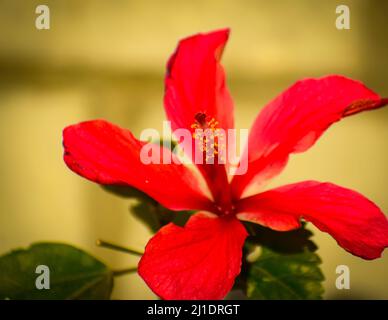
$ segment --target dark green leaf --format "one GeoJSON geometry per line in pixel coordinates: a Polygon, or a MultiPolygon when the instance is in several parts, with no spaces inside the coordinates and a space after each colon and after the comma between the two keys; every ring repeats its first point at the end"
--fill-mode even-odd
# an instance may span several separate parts
{"type": "Polygon", "coordinates": [[[192,213],[191,211],[172,211],[156,203],[151,203],[146,201],[142,201],[135,204],[130,207],[130,211],[135,217],[141,221],[153,232],[157,232],[160,228],[169,223],[173,222],[178,225],[183,226],[189,218],[192,213]]]}
{"type": "Polygon", "coordinates": [[[162,206],[146,194],[137,189],[127,186],[103,185],[102,188],[107,191],[118,196],[137,201],[130,206],[130,211],[133,215],[147,226],[151,231],[155,233],[163,226],[171,222],[180,225],[184,225],[192,212],[188,211],[172,211],[162,206]]]}
{"type": "Polygon", "coordinates": [[[140,201],[144,201],[151,202],[155,203],[155,201],[150,197],[148,195],[137,189],[129,186],[111,185],[101,185],[101,186],[104,190],[117,196],[118,196],[130,199],[137,199],[140,201]]]}
{"type": "Polygon", "coordinates": [[[259,227],[255,228],[257,234],[247,239],[245,248],[246,258],[243,264],[243,268],[242,275],[238,282],[240,286],[244,288],[248,297],[255,299],[318,299],[322,298],[323,290],[322,282],[324,277],[320,269],[321,260],[315,252],[317,248],[310,239],[311,232],[303,228],[294,231],[286,232],[278,232],[265,228],[259,227]]]}
{"type": "Polygon", "coordinates": [[[158,204],[153,204],[149,202],[143,201],[130,206],[130,211],[135,217],[146,225],[152,232],[156,232],[164,225],[168,223],[174,219],[175,213],[171,211],[164,210],[164,208],[158,204]]]}
{"type": "Polygon", "coordinates": [[[15,250],[0,257],[0,299],[109,299],[113,286],[113,276],[111,271],[100,261],[83,251],[72,246],[59,243],[34,243],[29,248],[15,250]],[[50,289],[37,289],[36,284],[36,279],[41,275],[35,271],[38,265],[46,265],[49,269],[50,289]]]}

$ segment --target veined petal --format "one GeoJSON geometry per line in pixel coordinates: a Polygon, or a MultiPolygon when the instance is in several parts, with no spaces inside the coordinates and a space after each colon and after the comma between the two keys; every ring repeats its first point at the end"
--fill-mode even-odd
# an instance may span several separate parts
{"type": "Polygon", "coordinates": [[[220,63],[221,56],[229,35],[229,30],[227,29],[203,34],[198,34],[187,38],[180,41],[175,52],[171,57],[168,63],[165,81],[165,93],[164,104],[168,119],[171,121],[172,130],[183,128],[192,130],[191,125],[196,121],[198,113],[203,113],[209,121],[213,118],[218,122],[218,126],[224,129],[233,128],[234,119],[233,116],[233,104],[230,95],[226,86],[224,70],[220,63]]]}
{"type": "MultiPolygon", "coordinates": [[[[226,155],[219,166],[217,162],[219,154],[223,153],[227,155],[227,148],[234,146],[234,141],[228,141],[227,129],[234,128],[233,103],[226,85],[224,70],[220,62],[223,51],[229,36],[229,30],[225,29],[204,34],[198,34],[187,38],[180,41],[176,50],[169,60],[165,80],[165,90],[164,105],[168,120],[171,121],[172,130],[181,129],[188,129],[193,136],[196,129],[223,129],[225,134],[224,147],[216,150],[217,154],[213,154],[215,164],[198,164],[194,151],[198,143],[203,146],[202,141],[196,141],[193,137],[190,148],[193,152],[189,155],[204,177],[212,193],[214,200],[223,207],[230,207],[230,191],[224,164],[228,164],[226,155]]],[[[205,154],[200,153],[203,163],[207,159],[205,154]]]]}
{"type": "Polygon", "coordinates": [[[202,213],[198,213],[191,217],[184,227],[180,227],[171,223],[162,228],[149,242],[139,264],[139,273],[153,291],[159,296],[164,299],[222,299],[232,288],[235,278],[240,272],[242,253],[242,249],[247,233],[243,225],[236,218],[220,218],[202,213]]]}
{"type": "Polygon", "coordinates": [[[261,224],[276,230],[287,231],[298,227],[300,217],[311,222],[322,231],[327,232],[336,239],[340,246],[351,253],[366,259],[374,259],[380,257],[382,252],[388,245],[388,221],[380,209],[372,202],[357,192],[329,183],[321,183],[314,181],[305,181],[270,190],[260,194],[240,200],[237,206],[238,218],[261,224]]]}
{"type": "Polygon", "coordinates": [[[288,160],[289,154],[303,152],[310,148],[330,125],[340,120],[344,117],[363,111],[379,108],[387,104],[388,100],[384,99],[366,87],[360,82],[349,79],[342,76],[333,75],[317,79],[308,79],[297,82],[269,103],[260,113],[256,119],[250,131],[248,157],[249,162],[247,174],[240,176],[235,176],[232,183],[234,198],[238,198],[242,195],[248,184],[261,185],[282,171],[288,160]]]}
{"type": "MultiPolygon", "coordinates": [[[[173,159],[171,164],[144,164],[140,158],[141,149],[147,143],[137,140],[129,131],[102,120],[96,120],[81,123],[67,127],[63,130],[64,160],[69,168],[78,174],[94,182],[107,185],[126,185],[134,187],[144,192],[169,209],[176,210],[198,209],[211,210],[214,206],[201,190],[198,178],[187,168],[180,164],[175,164],[173,159]]],[[[174,155],[167,149],[155,146],[161,155],[165,153],[174,159],[174,155]]]]}

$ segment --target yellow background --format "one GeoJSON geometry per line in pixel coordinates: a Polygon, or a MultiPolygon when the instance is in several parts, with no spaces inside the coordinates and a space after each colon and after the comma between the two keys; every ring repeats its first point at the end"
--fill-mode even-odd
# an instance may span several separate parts
{"type": "MultiPolygon", "coordinates": [[[[161,129],[164,116],[162,102],[164,65],[179,39],[191,34],[229,26],[233,31],[222,62],[226,67],[229,86],[235,101],[237,128],[248,128],[262,106],[297,79],[336,73],[359,79],[381,94],[388,96],[388,48],[386,19],[388,12],[388,2],[375,0],[335,1],[304,0],[248,1],[235,0],[153,1],[50,0],[46,1],[14,0],[0,0],[0,253],[41,240],[65,241],[89,250],[116,269],[136,265],[136,258],[96,247],[93,242],[99,238],[142,249],[151,235],[128,211],[128,201],[104,192],[100,187],[80,178],[67,169],[62,161],[61,130],[66,126],[86,119],[103,118],[130,129],[137,135],[145,128],[161,129]],[[335,27],[335,7],[341,4],[349,4],[351,15],[351,30],[338,31],[335,27]],[[35,9],[38,4],[47,4],[51,11],[51,29],[38,31],[35,27],[35,9]]],[[[387,168],[388,108],[355,116],[333,126],[308,153],[294,156],[283,174],[272,182],[272,186],[308,179],[329,181],[360,191],[388,213],[388,175],[387,168]]],[[[326,298],[367,298],[388,299],[387,253],[379,260],[367,261],[354,257],[339,248],[334,239],[314,229],[326,279],[326,298]],[[335,267],[340,264],[349,265],[351,273],[351,291],[335,289],[335,267]]],[[[155,298],[137,274],[117,278],[113,298],[155,298]]]]}

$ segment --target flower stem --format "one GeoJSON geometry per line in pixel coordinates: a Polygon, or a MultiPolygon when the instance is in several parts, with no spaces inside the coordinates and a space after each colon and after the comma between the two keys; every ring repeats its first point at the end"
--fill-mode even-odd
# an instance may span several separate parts
{"type": "Polygon", "coordinates": [[[143,252],[138,251],[131,248],[126,248],[109,242],[102,240],[98,239],[96,242],[96,245],[102,247],[118,251],[122,252],[136,255],[141,256],[143,255],[143,252]]]}
{"type": "Polygon", "coordinates": [[[133,268],[129,268],[120,270],[115,270],[113,271],[113,275],[114,277],[124,275],[135,272],[137,272],[137,267],[131,267],[133,268]]]}

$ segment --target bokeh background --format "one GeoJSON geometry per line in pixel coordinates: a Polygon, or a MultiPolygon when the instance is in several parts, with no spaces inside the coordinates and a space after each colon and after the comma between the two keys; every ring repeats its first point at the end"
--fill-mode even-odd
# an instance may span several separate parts
{"type": "MultiPolygon", "coordinates": [[[[65,126],[87,119],[102,118],[131,129],[137,136],[144,127],[161,129],[164,113],[162,108],[163,76],[167,59],[174,49],[179,38],[195,33],[225,27],[233,29],[223,60],[227,73],[229,86],[235,101],[237,128],[247,128],[263,105],[297,79],[336,73],[359,79],[381,94],[388,96],[388,55],[387,26],[388,2],[376,0],[332,1],[308,0],[241,1],[201,0],[191,1],[77,0],[0,0],[0,253],[41,240],[66,241],[92,252],[113,267],[122,268],[137,264],[137,258],[96,247],[95,240],[99,238],[142,249],[152,234],[128,212],[129,202],[105,192],[100,187],[80,178],[67,169],[62,160],[61,131],[65,126]],[[47,4],[51,11],[51,29],[38,31],[35,27],[35,7],[40,4],[47,4]],[[351,14],[351,30],[335,29],[335,7],[341,4],[349,5],[351,14]]],[[[309,179],[333,182],[362,192],[388,213],[388,149],[388,108],[349,118],[333,126],[310,151],[293,157],[284,173],[273,181],[272,186],[309,179]]],[[[345,298],[388,299],[388,254],[375,261],[364,261],[349,254],[339,248],[333,239],[309,226],[314,231],[325,274],[326,298],[345,298]],[[335,267],[340,264],[349,265],[351,273],[351,290],[338,291],[335,287],[335,267]]],[[[151,299],[155,297],[139,277],[133,274],[117,279],[113,297],[120,299],[142,298],[151,299]]]]}

